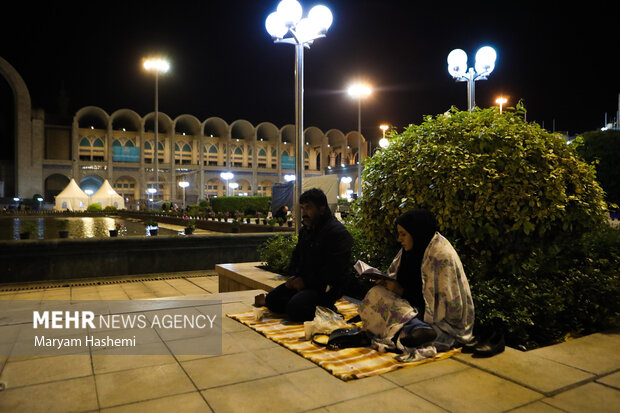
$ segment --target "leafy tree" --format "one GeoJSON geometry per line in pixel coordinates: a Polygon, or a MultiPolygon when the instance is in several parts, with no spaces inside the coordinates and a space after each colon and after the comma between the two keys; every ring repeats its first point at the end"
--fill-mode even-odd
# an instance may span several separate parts
{"type": "Polygon", "coordinates": [[[389,147],[378,152],[364,165],[364,195],[357,203],[356,226],[362,229],[368,238],[378,243],[394,243],[395,237],[394,220],[405,211],[416,208],[428,208],[436,215],[442,232],[452,243],[460,254],[472,286],[478,321],[483,325],[501,324],[506,328],[513,343],[547,343],[556,340],[575,326],[558,323],[558,319],[575,320],[574,313],[584,308],[566,308],[569,302],[561,296],[567,289],[558,287],[564,280],[566,267],[552,266],[546,257],[566,257],[570,246],[580,244],[584,235],[603,228],[606,209],[602,189],[596,181],[594,167],[582,161],[564,139],[524,120],[522,109],[505,111],[500,115],[496,108],[463,112],[453,109],[441,115],[426,117],[421,125],[411,125],[402,133],[394,133],[389,147]]]}

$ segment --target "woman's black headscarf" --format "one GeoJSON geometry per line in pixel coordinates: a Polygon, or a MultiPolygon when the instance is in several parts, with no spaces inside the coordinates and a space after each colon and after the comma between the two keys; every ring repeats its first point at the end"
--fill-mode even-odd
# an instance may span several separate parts
{"type": "Polygon", "coordinates": [[[433,213],[425,209],[417,209],[406,212],[396,220],[396,224],[401,226],[410,234],[413,240],[413,248],[409,251],[402,250],[401,260],[397,275],[397,280],[405,290],[403,297],[419,310],[419,318],[423,319],[424,307],[424,301],[422,293],[421,266],[425,250],[438,229],[438,225],[433,213]]]}

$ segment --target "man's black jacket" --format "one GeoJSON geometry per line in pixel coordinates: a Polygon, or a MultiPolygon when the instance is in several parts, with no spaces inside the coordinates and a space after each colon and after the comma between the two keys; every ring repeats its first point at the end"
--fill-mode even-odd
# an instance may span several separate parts
{"type": "Polygon", "coordinates": [[[342,296],[348,278],[351,273],[351,259],[352,237],[341,222],[336,219],[329,210],[319,220],[312,230],[304,226],[300,231],[298,242],[293,252],[289,269],[290,275],[302,278],[306,289],[312,289],[322,294],[325,302],[330,305],[342,296]]]}

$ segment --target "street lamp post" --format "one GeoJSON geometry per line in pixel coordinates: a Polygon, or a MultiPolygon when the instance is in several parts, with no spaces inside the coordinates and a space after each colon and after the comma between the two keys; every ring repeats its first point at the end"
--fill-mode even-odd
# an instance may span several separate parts
{"type": "Polygon", "coordinates": [[[381,129],[383,133],[383,137],[382,138],[379,142],[379,146],[382,148],[387,148],[385,147],[389,146],[389,142],[386,138],[385,135],[386,131],[389,127],[389,126],[385,124],[381,124],[383,125],[380,125],[380,129],[381,129]]]}
{"type": "Polygon", "coordinates": [[[475,105],[475,81],[480,80],[486,80],[488,75],[493,71],[495,65],[496,53],[492,47],[488,46],[484,46],[478,50],[475,56],[475,68],[471,68],[467,69],[467,54],[461,49],[455,49],[450,52],[447,59],[448,67],[448,72],[458,81],[466,81],[468,93],[468,109],[471,113],[475,105]]]}
{"type": "Polygon", "coordinates": [[[495,102],[499,104],[499,113],[502,114],[502,110],[503,104],[507,103],[507,99],[504,97],[498,97],[495,102]]]}
{"type": "Polygon", "coordinates": [[[266,30],[272,37],[276,43],[285,43],[294,45],[296,61],[295,74],[295,96],[296,156],[295,160],[296,180],[296,195],[294,200],[295,222],[296,233],[299,233],[301,222],[301,214],[299,199],[302,193],[304,165],[303,148],[303,59],[304,47],[309,49],[314,40],[324,37],[331,24],[333,19],[331,11],[326,6],[318,5],[309,10],[308,17],[302,19],[302,8],[297,0],[282,0],[277,7],[277,11],[270,14],[265,21],[266,30]]]}
{"type": "Polygon", "coordinates": [[[359,84],[354,84],[348,88],[348,93],[352,98],[357,98],[358,104],[358,169],[358,198],[362,196],[361,171],[362,158],[361,149],[361,98],[371,95],[371,89],[367,85],[359,84]]]}
{"type": "Polygon", "coordinates": [[[226,194],[228,197],[229,193],[229,180],[234,178],[234,174],[230,172],[222,172],[220,175],[222,178],[226,180],[226,194]]]}
{"type": "Polygon", "coordinates": [[[187,187],[189,186],[189,182],[185,181],[180,181],[178,184],[179,186],[183,188],[183,210],[185,210],[186,206],[186,196],[185,192],[187,187]]]}
{"type": "Polygon", "coordinates": [[[156,188],[148,188],[147,191],[147,193],[151,195],[151,208],[153,205],[153,197],[157,190],[156,188]]]}
{"type": "Polygon", "coordinates": [[[154,156],[155,180],[155,188],[159,189],[158,180],[158,105],[158,81],[159,73],[165,73],[169,71],[170,66],[168,61],[162,58],[150,58],[144,60],[143,65],[147,71],[153,71],[155,75],[155,108],[154,131],[154,146],[153,150],[154,156]]]}

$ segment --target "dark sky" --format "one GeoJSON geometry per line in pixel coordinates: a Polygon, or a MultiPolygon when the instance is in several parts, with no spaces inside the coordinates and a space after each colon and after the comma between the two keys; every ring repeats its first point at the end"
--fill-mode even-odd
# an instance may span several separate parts
{"type": "MultiPolygon", "coordinates": [[[[379,123],[389,123],[401,129],[410,123],[419,123],[424,115],[442,113],[453,105],[466,110],[466,83],[455,82],[446,71],[446,57],[454,47],[466,50],[471,67],[478,47],[491,44],[498,52],[496,67],[488,80],[476,82],[476,103],[482,107],[491,106],[500,93],[509,96],[509,106],[523,98],[529,118],[551,129],[576,133],[602,127],[606,111],[610,120],[618,109],[620,86],[618,70],[618,7],[612,2],[587,1],[570,7],[565,1],[495,1],[491,2],[325,0],[335,17],[326,38],[317,40],[305,54],[305,126],[316,126],[325,131],[333,127],[346,132],[357,129],[357,104],[346,95],[347,84],[361,76],[373,86],[374,93],[362,106],[363,133],[374,141],[380,136],[379,123]]],[[[70,100],[70,114],[87,105],[100,106],[109,113],[121,108],[131,108],[143,116],[154,109],[154,79],[141,69],[141,59],[151,53],[164,53],[171,61],[172,71],[160,80],[160,110],[173,117],[189,112],[202,120],[216,115],[230,123],[243,117],[255,125],[265,120],[280,126],[294,122],[294,49],[291,45],[274,44],[264,27],[265,17],[277,7],[277,1],[141,1],[83,1],[16,2],[17,13],[2,13],[0,28],[0,55],[15,67],[28,85],[34,106],[57,112],[57,98],[63,85],[70,100]]],[[[301,1],[305,13],[318,2],[301,1]]]]}

